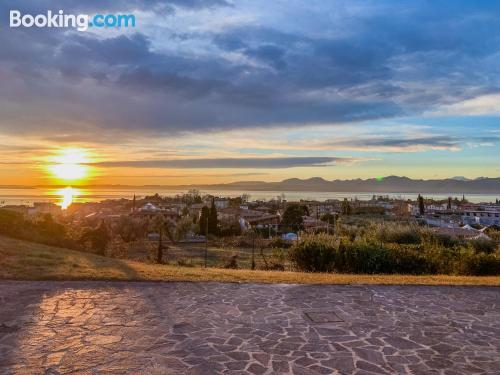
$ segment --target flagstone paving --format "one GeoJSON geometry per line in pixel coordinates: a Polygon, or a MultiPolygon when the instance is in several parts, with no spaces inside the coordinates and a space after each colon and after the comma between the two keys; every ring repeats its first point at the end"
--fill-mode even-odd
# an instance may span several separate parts
{"type": "Polygon", "coordinates": [[[354,286],[274,285],[221,283],[21,282],[0,281],[0,374],[293,374],[500,374],[500,287],[354,286]]]}

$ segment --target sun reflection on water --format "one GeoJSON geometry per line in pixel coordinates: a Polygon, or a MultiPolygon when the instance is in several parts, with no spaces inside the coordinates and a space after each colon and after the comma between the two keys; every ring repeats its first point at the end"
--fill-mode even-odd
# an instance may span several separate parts
{"type": "Polygon", "coordinates": [[[62,209],[66,209],[73,203],[76,198],[82,194],[80,190],[71,187],[67,187],[65,188],[57,191],[57,196],[58,194],[61,198],[58,204],[60,205],[62,209]]]}

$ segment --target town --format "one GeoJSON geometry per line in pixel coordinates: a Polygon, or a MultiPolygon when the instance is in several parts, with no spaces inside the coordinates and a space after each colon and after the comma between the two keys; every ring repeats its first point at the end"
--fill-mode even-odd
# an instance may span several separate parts
{"type": "Polygon", "coordinates": [[[316,233],[333,231],[333,221],[340,215],[367,215],[384,216],[391,220],[413,221],[424,223],[439,230],[461,237],[473,238],[479,236],[490,226],[500,226],[500,204],[497,198],[496,202],[471,203],[464,197],[450,197],[446,200],[434,200],[421,197],[421,201],[401,200],[382,195],[373,195],[372,200],[344,199],[346,200],[330,199],[321,202],[311,200],[287,201],[284,194],[268,201],[262,200],[251,200],[248,194],[235,198],[214,196],[209,194],[203,195],[197,190],[191,190],[185,194],[172,197],[156,195],[138,198],[114,200],[110,199],[99,202],[73,203],[66,209],[53,202],[35,202],[32,206],[24,205],[3,205],[0,209],[14,211],[33,218],[39,215],[48,214],[68,225],[90,225],[100,220],[111,223],[127,217],[137,219],[152,219],[156,216],[160,215],[170,220],[174,226],[186,219],[200,226],[186,232],[186,240],[204,240],[204,209],[215,209],[217,214],[217,229],[210,234],[237,235],[249,230],[264,229],[268,230],[269,238],[285,234],[284,229],[289,228],[293,232],[302,231],[316,233]],[[295,223],[283,222],[287,207],[301,206],[305,211],[295,223]]]}
{"type": "Polygon", "coordinates": [[[453,240],[488,243],[497,241],[500,227],[500,202],[470,203],[465,196],[438,200],[427,199],[421,195],[414,201],[391,198],[383,195],[374,195],[370,200],[340,199],[287,201],[285,194],[269,200],[253,200],[246,194],[236,197],[221,197],[191,190],[175,196],[152,196],[110,199],[99,202],[73,203],[64,209],[54,202],[36,202],[32,205],[4,205],[0,211],[15,213],[18,221],[4,216],[0,233],[33,241],[88,251],[107,256],[150,262],[176,264],[183,266],[206,266],[240,268],[288,269],[293,267],[287,250],[303,236],[323,234],[341,237],[358,230],[352,240],[357,239],[366,232],[378,232],[380,227],[397,227],[404,231],[415,231],[423,228],[434,236],[446,236],[453,240]],[[23,232],[13,227],[28,227],[35,224],[31,231],[23,232]],[[39,225],[52,228],[37,230],[39,225]],[[359,233],[359,228],[370,226],[359,233]]]}

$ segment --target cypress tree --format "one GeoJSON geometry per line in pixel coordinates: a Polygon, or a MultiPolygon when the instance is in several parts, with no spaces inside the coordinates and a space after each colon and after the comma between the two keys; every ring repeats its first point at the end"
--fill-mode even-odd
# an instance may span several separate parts
{"type": "Polygon", "coordinates": [[[423,197],[419,194],[418,197],[418,201],[419,211],[420,215],[424,215],[425,211],[425,206],[423,197]]]}
{"type": "Polygon", "coordinates": [[[213,198],[212,201],[211,207],[209,212],[208,227],[208,231],[210,234],[217,235],[218,233],[218,224],[217,211],[214,200],[213,198]]]}
{"type": "Polygon", "coordinates": [[[209,219],[209,210],[207,206],[204,206],[201,211],[201,214],[198,222],[199,226],[199,233],[202,235],[207,235],[207,222],[209,219]]]}

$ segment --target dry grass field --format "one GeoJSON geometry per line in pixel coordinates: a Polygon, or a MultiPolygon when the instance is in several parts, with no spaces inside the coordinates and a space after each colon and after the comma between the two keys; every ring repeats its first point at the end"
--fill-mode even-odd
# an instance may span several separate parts
{"type": "Polygon", "coordinates": [[[65,249],[52,247],[4,237],[0,237],[0,279],[33,280],[111,280],[134,281],[210,281],[233,282],[276,283],[320,284],[384,284],[403,285],[407,284],[420,285],[481,285],[500,286],[500,276],[481,277],[438,275],[423,276],[401,275],[362,275],[326,273],[312,273],[251,270],[234,270],[217,268],[185,267],[170,265],[160,265],[103,257],[92,254],[65,249]]]}

